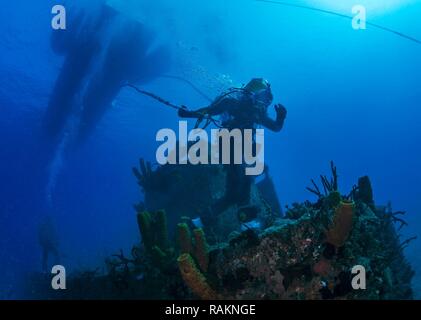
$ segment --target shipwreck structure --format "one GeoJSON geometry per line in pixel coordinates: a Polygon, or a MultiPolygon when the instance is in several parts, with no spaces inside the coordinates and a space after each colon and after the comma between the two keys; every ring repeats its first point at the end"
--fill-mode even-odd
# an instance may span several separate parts
{"type": "Polygon", "coordinates": [[[144,194],[144,202],[135,205],[141,240],[127,257],[121,252],[106,260],[107,272],[90,271],[73,276],[68,282],[68,290],[62,294],[45,290],[47,297],[113,299],[392,299],[409,299],[413,297],[411,282],[414,273],[404,254],[404,249],[414,238],[402,241],[399,232],[406,224],[401,211],[394,212],[390,206],[376,205],[369,177],[362,177],[350,192],[345,194],[339,191],[336,167],[331,163],[332,177],[321,176],[319,184],[313,180],[307,189],[317,197],[315,202],[293,203],[282,213],[269,175],[258,184],[253,184],[251,200],[257,209],[253,214],[253,223],[245,222],[241,210],[234,205],[221,215],[213,225],[199,226],[195,220],[197,213],[218,199],[224,191],[224,168],[216,166],[163,166],[153,169],[151,165],[141,159],[140,167],[133,170],[144,194]],[[366,290],[355,290],[352,286],[352,270],[357,264],[366,270],[366,290]]]}

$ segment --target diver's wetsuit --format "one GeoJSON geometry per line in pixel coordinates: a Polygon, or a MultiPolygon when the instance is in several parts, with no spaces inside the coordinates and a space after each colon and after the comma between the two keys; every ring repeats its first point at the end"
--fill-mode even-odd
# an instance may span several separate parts
{"type": "MultiPolygon", "coordinates": [[[[261,104],[255,101],[253,94],[244,89],[230,89],[232,91],[219,97],[209,106],[195,111],[189,111],[183,108],[179,112],[179,116],[185,118],[200,118],[200,115],[215,116],[221,116],[222,123],[222,127],[229,130],[238,129],[242,130],[249,129],[255,129],[259,124],[274,132],[279,132],[283,127],[286,116],[286,109],[280,105],[275,106],[277,113],[276,121],[268,117],[267,110],[267,106],[261,104]]],[[[225,166],[226,174],[226,191],[224,196],[220,199],[205,213],[201,217],[205,224],[216,217],[230,206],[234,204],[240,207],[249,205],[252,180],[252,177],[245,175],[245,166],[236,164],[231,161],[230,164],[225,166]]],[[[233,155],[233,144],[230,144],[231,148],[231,158],[233,155]]]]}
{"type": "Polygon", "coordinates": [[[200,113],[201,114],[212,116],[217,116],[222,115],[222,127],[229,130],[236,129],[255,129],[256,125],[261,125],[272,131],[277,132],[281,131],[283,127],[286,114],[284,107],[281,112],[277,112],[277,119],[275,120],[271,119],[267,114],[267,107],[256,104],[252,95],[247,90],[241,89],[230,89],[231,93],[225,94],[215,100],[210,106],[193,111],[182,109],[179,112],[179,116],[185,118],[198,118],[200,113]]]}

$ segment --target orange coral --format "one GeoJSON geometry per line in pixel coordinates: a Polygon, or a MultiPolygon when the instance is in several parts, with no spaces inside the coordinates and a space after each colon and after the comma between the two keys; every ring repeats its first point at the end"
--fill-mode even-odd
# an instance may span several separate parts
{"type": "Polygon", "coordinates": [[[327,239],[327,242],[333,245],[337,248],[343,246],[347,239],[351,231],[353,222],[353,218],[354,204],[353,202],[348,202],[342,201],[336,210],[332,227],[328,231],[326,235],[327,239]]]}

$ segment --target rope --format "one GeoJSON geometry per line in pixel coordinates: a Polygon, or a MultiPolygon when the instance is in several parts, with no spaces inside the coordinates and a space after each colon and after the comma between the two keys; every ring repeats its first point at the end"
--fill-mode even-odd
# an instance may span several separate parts
{"type": "Polygon", "coordinates": [[[133,89],[139,93],[149,97],[167,106],[177,110],[186,109],[186,107],[182,106],[175,105],[168,101],[155,94],[141,89],[131,84],[126,84],[125,86],[133,89]]]}
{"type": "MultiPolygon", "coordinates": [[[[347,19],[352,20],[354,19],[354,17],[336,12],[309,6],[289,3],[287,2],[271,0],[253,0],[257,2],[270,3],[285,6],[292,7],[309,10],[323,13],[336,16],[347,19]]],[[[421,40],[418,39],[397,31],[377,24],[367,21],[365,21],[367,25],[369,25],[376,28],[396,35],[421,45],[421,40]]]]}
{"type": "MultiPolygon", "coordinates": [[[[139,93],[143,95],[147,96],[159,102],[164,105],[176,110],[187,110],[187,107],[183,106],[179,106],[172,103],[166,100],[155,94],[141,89],[131,84],[126,84],[125,87],[128,87],[133,89],[139,93]]],[[[199,127],[203,120],[207,120],[203,128],[204,129],[212,123],[216,126],[216,127],[221,128],[223,127],[220,121],[214,118],[208,114],[203,114],[199,112],[192,112],[192,114],[196,115],[198,118],[195,128],[199,127]]]]}

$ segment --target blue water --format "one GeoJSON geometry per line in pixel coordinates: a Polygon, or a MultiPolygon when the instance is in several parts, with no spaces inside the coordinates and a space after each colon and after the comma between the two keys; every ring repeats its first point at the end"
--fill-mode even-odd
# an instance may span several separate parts
{"type": "MultiPolygon", "coordinates": [[[[404,230],[404,237],[421,234],[421,219],[419,215],[421,146],[421,45],[369,26],[366,30],[354,30],[349,20],[320,13],[247,0],[214,1],[114,0],[109,3],[131,19],[138,19],[155,32],[156,42],[167,46],[172,56],[169,74],[183,77],[194,83],[209,96],[215,96],[222,87],[245,84],[252,76],[270,79],[276,102],[284,104],[289,113],[282,133],[266,133],[266,162],[269,166],[282,204],[305,200],[313,197],[305,189],[311,179],[329,171],[329,160],[335,160],[340,176],[340,189],[347,193],[360,176],[367,175],[371,177],[377,205],[392,202],[394,210],[406,210],[409,227],[404,230]]],[[[0,3],[0,298],[24,298],[22,291],[29,273],[41,270],[41,252],[37,238],[38,226],[48,214],[53,217],[59,236],[63,263],[70,270],[81,270],[101,265],[104,258],[122,248],[127,250],[139,240],[133,205],[142,198],[131,170],[141,156],[154,162],[156,148],[155,133],[162,128],[176,128],[178,119],[176,112],[128,89],[122,89],[113,104],[83,144],[76,148],[67,147],[64,139],[53,148],[41,134],[44,114],[63,60],[51,50],[51,8],[57,1],[14,0],[0,3]]],[[[373,5],[374,1],[358,1],[368,7],[368,20],[421,39],[421,1],[384,1],[390,5],[387,9],[373,5]]],[[[194,108],[203,106],[208,102],[183,82],[165,78],[155,78],[141,86],[174,102],[194,108]]],[[[416,272],[414,287],[417,297],[421,299],[421,261],[419,254],[421,241],[413,241],[406,252],[416,272]]],[[[340,7],[333,1],[302,1],[293,1],[351,15],[352,2],[346,0],[340,7]]],[[[92,1],[73,1],[83,6],[92,1]]]]}

